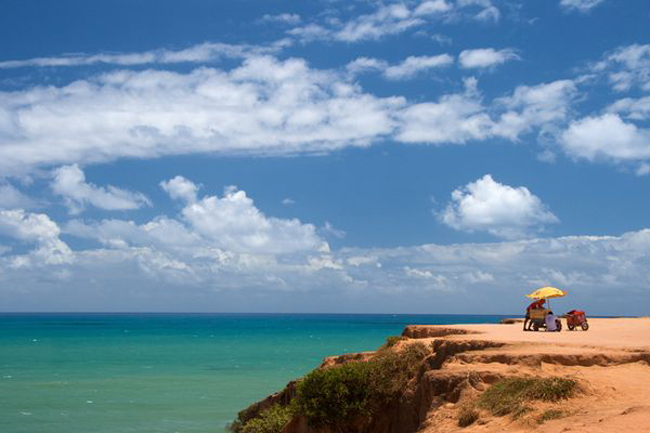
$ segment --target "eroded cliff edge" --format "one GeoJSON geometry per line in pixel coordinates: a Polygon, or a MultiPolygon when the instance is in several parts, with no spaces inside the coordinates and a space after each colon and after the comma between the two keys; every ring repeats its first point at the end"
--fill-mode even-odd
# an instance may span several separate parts
{"type": "MultiPolygon", "coordinates": [[[[306,379],[289,383],[285,389],[241,411],[235,430],[244,432],[323,433],[345,432],[356,433],[390,433],[476,431],[544,431],[553,432],[612,431],[619,428],[629,428],[633,431],[650,431],[650,323],[649,319],[600,319],[592,322],[592,330],[587,333],[522,333],[520,325],[412,326],[405,328],[401,338],[393,338],[376,352],[352,354],[326,358],[315,374],[308,375],[306,379]],[[511,394],[526,384],[550,386],[551,398],[529,398],[532,394],[525,390],[520,400],[508,400],[505,408],[491,406],[486,400],[503,388],[511,394]],[[279,407],[283,418],[270,427],[258,421],[279,407]],[[556,393],[563,385],[576,384],[568,393],[556,393]],[[305,380],[310,387],[299,396],[305,380]],[[354,403],[358,401],[360,410],[354,412],[354,403]],[[302,406],[296,411],[297,401],[302,406]]],[[[536,392],[544,397],[546,389],[536,392]]]]}

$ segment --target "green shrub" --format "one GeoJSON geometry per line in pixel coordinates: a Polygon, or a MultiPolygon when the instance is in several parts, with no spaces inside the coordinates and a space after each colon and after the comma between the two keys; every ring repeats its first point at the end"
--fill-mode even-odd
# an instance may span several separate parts
{"type": "Polygon", "coordinates": [[[373,365],[367,362],[350,362],[340,366],[323,369],[317,369],[308,374],[298,385],[295,402],[296,412],[305,417],[311,425],[332,425],[339,421],[344,422],[358,415],[368,415],[373,399],[372,390],[370,386],[373,365]]]}
{"type": "Polygon", "coordinates": [[[399,392],[417,372],[422,360],[430,353],[426,346],[420,342],[413,344],[409,344],[400,351],[381,351],[368,363],[373,366],[370,384],[376,397],[383,400],[389,399],[399,392]]]}
{"type": "Polygon", "coordinates": [[[556,377],[550,378],[507,378],[498,382],[485,392],[479,399],[479,405],[488,410],[495,416],[503,416],[511,413],[516,418],[522,415],[529,410],[522,403],[527,400],[535,400],[554,401],[571,397],[575,391],[577,384],[575,380],[556,377]]]}
{"type": "Polygon", "coordinates": [[[405,337],[399,336],[390,336],[386,338],[386,342],[381,346],[379,350],[381,351],[382,350],[389,349],[396,345],[399,341],[401,341],[405,339],[405,337]]]}
{"type": "Polygon", "coordinates": [[[350,362],[337,366],[324,369],[317,369],[308,374],[297,386],[297,394],[294,402],[296,414],[306,417],[311,426],[340,426],[358,417],[368,417],[383,403],[395,397],[416,373],[422,360],[430,351],[422,344],[413,344],[406,347],[401,351],[383,350],[367,362],[350,362]]]}
{"type": "Polygon", "coordinates": [[[472,424],[479,419],[479,413],[473,407],[465,406],[460,411],[458,417],[458,427],[466,427],[472,424]]]}
{"type": "Polygon", "coordinates": [[[283,429],[290,420],[291,418],[291,411],[289,407],[276,404],[261,412],[259,417],[250,420],[243,425],[239,430],[240,433],[281,433],[283,429]]]}

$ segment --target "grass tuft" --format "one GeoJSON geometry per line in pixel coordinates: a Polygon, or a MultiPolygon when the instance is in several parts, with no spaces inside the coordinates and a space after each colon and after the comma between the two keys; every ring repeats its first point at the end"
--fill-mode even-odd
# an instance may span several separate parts
{"type": "Polygon", "coordinates": [[[554,409],[550,409],[543,412],[537,419],[538,424],[542,424],[547,421],[555,419],[558,419],[564,416],[564,412],[560,410],[554,409]]]}
{"type": "Polygon", "coordinates": [[[498,382],[485,392],[479,399],[479,406],[488,410],[495,416],[503,416],[512,414],[516,419],[532,409],[522,404],[526,401],[532,400],[555,401],[569,398],[574,395],[577,385],[575,380],[557,377],[545,378],[521,378],[515,377],[504,379],[498,382]]]}
{"type": "Polygon", "coordinates": [[[466,427],[472,424],[479,419],[480,416],[477,410],[472,407],[465,406],[459,411],[458,420],[458,427],[466,427]]]}

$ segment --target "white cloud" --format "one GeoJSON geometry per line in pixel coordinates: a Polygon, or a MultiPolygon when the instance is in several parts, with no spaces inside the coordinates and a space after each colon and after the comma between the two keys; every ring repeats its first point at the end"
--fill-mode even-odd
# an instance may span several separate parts
{"type": "Polygon", "coordinates": [[[215,249],[241,254],[289,254],[308,251],[314,252],[328,249],[327,244],[319,237],[315,225],[305,224],[296,219],[282,219],[267,216],[259,210],[245,192],[232,187],[226,188],[222,197],[216,196],[197,197],[198,186],[181,176],[177,176],[170,180],[161,183],[162,188],[173,198],[183,201],[180,220],[175,220],[164,217],[160,217],[144,225],[138,226],[131,222],[104,221],[101,225],[89,228],[79,222],[68,226],[68,231],[79,236],[90,237],[97,236],[104,244],[118,246],[123,245],[154,246],[164,249],[195,246],[196,248],[215,249]]]}
{"type": "Polygon", "coordinates": [[[378,40],[386,36],[400,34],[414,28],[421,27],[434,20],[443,20],[450,22],[468,18],[484,21],[498,21],[500,13],[490,0],[459,0],[455,2],[442,0],[426,0],[418,3],[411,8],[409,4],[398,2],[394,2],[387,4],[379,3],[372,12],[358,16],[348,21],[332,20],[326,23],[310,23],[290,30],[289,34],[299,38],[304,42],[316,40],[329,40],[349,43],[367,40],[378,40]]]}
{"type": "Polygon", "coordinates": [[[399,97],[379,98],[368,94],[335,73],[310,69],[304,60],[294,59],[283,61],[264,56],[248,58],[241,66],[227,72],[203,67],[188,73],[157,71],[118,71],[75,82],[63,87],[34,88],[15,92],[0,92],[0,124],[4,125],[0,147],[0,173],[11,173],[44,165],[101,162],[127,157],[151,158],[158,156],[208,152],[221,153],[289,154],[331,151],[346,146],[366,146],[395,129],[394,111],[406,102],[399,97]]]}
{"type": "Polygon", "coordinates": [[[410,28],[423,24],[424,20],[414,16],[411,10],[403,4],[396,3],[388,5],[380,5],[374,13],[363,15],[347,23],[333,35],[336,40],[347,42],[353,42],[361,40],[375,40],[387,35],[399,34],[410,28]]]}
{"type": "Polygon", "coordinates": [[[21,192],[12,185],[8,183],[0,183],[0,209],[14,209],[18,208],[23,209],[32,208],[36,206],[36,202],[32,199],[21,192]]]}
{"type": "Polygon", "coordinates": [[[461,67],[468,69],[473,68],[488,68],[503,64],[508,61],[521,59],[520,58],[513,49],[506,49],[496,50],[493,48],[486,48],[482,49],[474,49],[462,51],[459,56],[459,60],[461,67]]]}
{"type": "Polygon", "coordinates": [[[581,12],[587,12],[598,5],[605,1],[603,0],[561,0],[559,5],[563,8],[567,10],[575,10],[581,12]]]}
{"type": "Polygon", "coordinates": [[[451,11],[453,8],[452,4],[447,2],[446,0],[429,0],[421,2],[415,9],[413,13],[417,16],[421,16],[433,14],[437,14],[451,11]]]}
{"type": "Polygon", "coordinates": [[[178,175],[167,181],[162,181],[160,185],[170,196],[173,199],[179,199],[191,204],[196,201],[199,188],[200,187],[182,176],[178,175]]]}
{"type": "Polygon", "coordinates": [[[15,256],[10,262],[11,267],[24,267],[32,264],[49,265],[59,265],[73,262],[73,254],[67,245],[59,239],[60,229],[47,215],[27,212],[21,209],[0,210],[0,235],[8,236],[23,241],[36,244],[36,249],[28,254],[15,256]]]}
{"type": "Polygon", "coordinates": [[[179,50],[162,49],[142,52],[126,53],[78,54],[17,60],[0,61],[0,69],[9,69],[27,67],[63,67],[86,66],[99,64],[129,66],[152,64],[197,63],[213,62],[224,57],[231,58],[242,58],[254,55],[268,54],[277,52],[291,42],[287,40],[281,40],[271,44],[262,46],[246,45],[247,44],[236,45],[221,43],[213,43],[207,42],[179,50]]]}
{"type": "Polygon", "coordinates": [[[220,247],[231,251],[276,254],[318,249],[323,247],[323,241],[317,236],[315,227],[310,224],[303,224],[297,219],[286,220],[266,216],[255,207],[253,201],[247,196],[245,192],[234,188],[227,188],[222,198],[215,196],[207,196],[195,202],[190,202],[182,209],[182,215],[195,231],[203,237],[210,240],[220,247]]]}
{"type": "Polygon", "coordinates": [[[35,251],[24,253],[3,251],[0,257],[0,301],[6,308],[40,310],[87,310],[213,311],[217,304],[222,311],[272,311],[285,308],[288,301],[296,311],[433,312],[495,313],[514,312],[525,307],[524,294],[541,285],[558,285],[569,290],[571,305],[579,305],[595,314],[642,314],[643,310],[632,307],[647,297],[650,275],[650,230],[646,229],[617,236],[579,236],[500,242],[442,245],[431,244],[391,248],[346,248],[331,252],[307,250],[277,255],[235,252],[219,248],[214,240],[197,233],[188,221],[159,217],[145,224],[116,220],[93,222],[71,221],[66,228],[66,234],[101,240],[105,247],[71,251],[58,240],[58,228],[46,215],[3,210],[0,214],[0,232],[36,246],[35,251]],[[244,293],[245,304],[238,302],[244,293]],[[616,292],[616,297],[604,296],[616,292]]]}
{"type": "Polygon", "coordinates": [[[419,73],[435,68],[439,68],[451,65],[454,61],[453,57],[447,54],[432,56],[410,56],[400,63],[392,66],[382,60],[372,58],[362,57],[356,59],[348,64],[346,68],[351,74],[358,74],[363,72],[377,70],[382,72],[385,78],[392,80],[403,80],[412,78],[419,73]]]}
{"type": "Polygon", "coordinates": [[[505,137],[511,140],[516,140],[522,134],[530,132],[533,128],[541,127],[543,132],[549,129],[557,129],[569,116],[570,108],[578,93],[575,83],[570,80],[559,80],[549,83],[544,83],[533,86],[518,85],[511,95],[499,98],[495,101],[495,105],[503,111],[494,126],[493,131],[495,135],[505,137]]]}
{"type": "Polygon", "coordinates": [[[289,197],[285,198],[281,201],[282,204],[287,206],[295,204],[295,200],[289,197]]]}
{"type": "Polygon", "coordinates": [[[491,0],[458,0],[457,5],[458,9],[467,8],[474,11],[473,18],[479,21],[492,21],[497,22],[500,18],[500,10],[493,4],[491,0]]]}
{"type": "Polygon", "coordinates": [[[335,238],[342,239],[346,237],[347,233],[343,230],[339,229],[335,227],[328,221],[326,221],[324,226],[320,229],[320,232],[324,234],[326,236],[330,236],[335,238]]]}
{"type": "Polygon", "coordinates": [[[617,162],[645,160],[650,158],[650,130],[641,128],[631,123],[626,123],[616,114],[608,113],[600,116],[583,118],[571,123],[566,131],[561,135],[561,144],[566,152],[572,156],[589,160],[607,160],[617,162]]]}
{"type": "Polygon", "coordinates": [[[647,96],[639,98],[625,98],[617,101],[610,105],[607,109],[608,112],[619,113],[630,119],[637,120],[643,120],[650,119],[650,96],[647,96]]]}
{"type": "Polygon", "coordinates": [[[301,18],[299,14],[282,13],[274,15],[267,14],[263,15],[261,19],[262,22],[274,22],[287,24],[291,24],[295,25],[301,22],[301,18]]]}
{"type": "Polygon", "coordinates": [[[476,81],[471,79],[466,82],[466,93],[446,95],[440,98],[438,102],[429,102],[411,105],[403,110],[400,116],[400,127],[395,137],[399,141],[409,143],[427,143],[436,144],[447,143],[462,144],[472,140],[481,140],[491,136],[493,123],[482,104],[480,96],[476,88],[476,81]]]}
{"type": "Polygon", "coordinates": [[[618,48],[604,57],[604,59],[597,63],[592,68],[594,72],[606,73],[609,80],[615,91],[627,91],[637,86],[646,91],[650,90],[650,44],[643,45],[637,44],[633,44],[628,46],[623,46],[618,48]]]}
{"type": "Polygon", "coordinates": [[[499,183],[488,174],[483,177],[453,192],[451,201],[443,212],[439,215],[440,221],[454,229],[468,232],[481,231],[486,231],[496,236],[509,239],[523,237],[529,235],[531,230],[550,223],[557,223],[558,219],[552,214],[542,202],[525,187],[513,187],[499,183]]]}
{"type": "Polygon", "coordinates": [[[441,54],[443,55],[429,56],[411,56],[407,58],[401,63],[397,65],[387,67],[384,72],[385,78],[396,80],[401,80],[411,78],[420,72],[435,68],[439,68],[453,64],[453,58],[447,54],[441,54]]]}
{"type": "Polygon", "coordinates": [[[113,186],[101,187],[86,182],[85,175],[83,171],[74,163],[73,165],[60,167],[53,172],[53,179],[51,185],[53,192],[58,195],[62,196],[66,203],[72,213],[79,213],[88,205],[107,210],[130,210],[137,209],[143,206],[150,206],[151,203],[147,197],[140,193],[124,190],[113,186]]]}

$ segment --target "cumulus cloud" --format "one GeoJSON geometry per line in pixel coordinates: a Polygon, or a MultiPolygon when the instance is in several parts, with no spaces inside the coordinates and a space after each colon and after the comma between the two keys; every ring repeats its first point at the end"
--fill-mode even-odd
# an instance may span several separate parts
{"type": "Polygon", "coordinates": [[[281,40],[268,45],[260,46],[243,44],[235,45],[231,44],[207,42],[179,50],[162,49],[142,52],[124,53],[77,54],[17,60],[0,61],[0,69],[9,69],[27,67],[62,67],[85,66],[100,64],[110,65],[131,66],[151,64],[202,63],[212,62],[225,57],[230,58],[241,58],[256,55],[276,53],[290,43],[288,40],[281,40]]]}
{"type": "Polygon", "coordinates": [[[204,152],[225,153],[287,154],[331,151],[346,146],[366,146],[394,129],[393,112],[406,102],[400,97],[379,98],[366,93],[333,72],[310,69],[303,59],[280,61],[271,57],[260,56],[247,59],[242,65],[227,72],[209,68],[200,68],[188,73],[149,70],[143,71],[118,71],[75,82],[62,87],[36,88],[12,92],[0,92],[0,121],[3,137],[0,147],[0,174],[42,165],[101,162],[124,157],[150,157],[204,152]]]}
{"type": "MultiPolygon", "coordinates": [[[[220,155],[270,155],[321,154],[347,147],[365,147],[391,138],[404,143],[458,144],[498,137],[514,141],[537,129],[543,134],[563,128],[577,91],[574,81],[564,80],[532,86],[518,86],[512,94],[484,103],[475,78],[465,79],[465,91],[443,95],[433,102],[409,103],[404,97],[378,97],[366,92],[352,80],[349,72],[312,69],[301,59],[279,60],[269,56],[254,56],[228,71],[211,68],[199,68],[187,73],[154,70],[136,71],[115,71],[57,87],[38,87],[12,92],[0,92],[0,175],[24,174],[39,168],[59,165],[100,163],[125,158],[153,158],[162,156],[208,153],[220,155]]],[[[397,65],[389,65],[377,59],[361,58],[348,65],[348,71],[381,70],[388,78],[403,79],[425,69],[444,66],[453,60],[444,54],[430,57],[412,57],[397,65]]]]}
{"type": "Polygon", "coordinates": [[[71,213],[80,213],[88,204],[98,208],[106,210],[130,210],[137,209],[143,206],[149,206],[152,204],[147,197],[140,193],[121,189],[113,186],[101,187],[86,182],[85,175],[78,165],[74,164],[73,165],[60,167],[53,172],[53,178],[51,186],[54,193],[63,197],[71,213]]]}
{"type": "Polygon", "coordinates": [[[218,248],[207,248],[201,239],[170,242],[171,227],[156,233],[170,221],[153,220],[147,228],[152,238],[136,240],[136,233],[146,233],[144,225],[113,220],[96,223],[76,222],[107,239],[115,239],[132,230],[126,242],[104,243],[105,247],[73,251],[74,263],[41,265],[38,273],[26,266],[11,266],[24,256],[18,253],[0,255],[0,299],[3,305],[15,308],[29,305],[38,310],[71,308],[70,299],[75,299],[74,309],[122,310],[126,308],[162,311],[213,311],[217,304],[222,311],[237,311],[257,305],[263,312],[280,308],[290,300],[296,311],[327,311],[436,312],[455,311],[502,314],[524,308],[524,294],[541,285],[557,285],[570,290],[573,301],[598,314],[642,314],[643,310],[630,310],[630,305],[645,305],[650,281],[650,230],[642,230],[617,236],[580,236],[483,243],[442,245],[434,244],[392,248],[346,248],[331,252],[310,251],[280,257],[229,252],[218,248]],[[235,302],[245,292],[246,304],[235,302]],[[374,296],[378,302],[368,305],[368,296],[374,296]],[[315,295],[319,309],[313,309],[315,295]],[[605,294],[618,293],[614,298],[605,294]]]}
{"type": "Polygon", "coordinates": [[[467,232],[484,231],[496,236],[509,239],[523,237],[529,235],[531,230],[542,226],[546,224],[559,222],[557,218],[551,213],[538,197],[534,195],[525,187],[512,187],[496,181],[488,174],[483,177],[452,192],[452,200],[439,216],[440,221],[454,229],[467,232]]]}
{"type": "Polygon", "coordinates": [[[59,265],[73,262],[73,254],[67,245],[59,239],[60,231],[59,226],[45,214],[27,212],[21,209],[13,210],[0,210],[0,234],[32,244],[36,244],[36,248],[28,254],[17,255],[11,259],[9,263],[11,267],[23,267],[34,264],[41,265],[59,265]]]}
{"type": "Polygon", "coordinates": [[[461,144],[471,140],[482,140],[492,135],[493,122],[482,104],[481,99],[476,87],[476,80],[472,79],[466,81],[466,92],[459,94],[453,94],[442,96],[438,102],[429,102],[411,105],[403,110],[400,117],[400,127],[395,137],[399,141],[409,143],[429,143],[433,144],[448,143],[461,144]]]}
{"type": "Polygon", "coordinates": [[[467,69],[476,68],[488,68],[500,65],[508,61],[520,59],[513,49],[506,49],[496,50],[493,48],[486,48],[482,49],[474,49],[462,51],[459,56],[459,62],[462,67],[467,69]]]}
{"type": "Polygon", "coordinates": [[[560,6],[565,9],[571,11],[588,12],[593,8],[604,2],[604,0],[560,0],[560,6]]]}
{"type": "Polygon", "coordinates": [[[179,199],[189,203],[194,203],[197,199],[197,193],[199,189],[197,185],[182,176],[178,175],[167,181],[162,181],[160,184],[164,191],[168,193],[172,199],[179,199]]]}
{"type": "Polygon", "coordinates": [[[539,84],[534,86],[518,85],[510,95],[495,100],[495,105],[502,110],[499,119],[495,124],[493,131],[495,135],[505,137],[511,140],[515,140],[522,134],[527,133],[537,127],[541,127],[543,131],[550,129],[557,129],[569,116],[570,109],[578,93],[575,83],[571,80],[560,80],[552,82],[539,84]]]}
{"type": "Polygon", "coordinates": [[[346,66],[347,70],[353,74],[358,74],[363,72],[376,70],[381,71],[385,78],[392,80],[403,80],[411,78],[422,72],[432,69],[444,67],[453,64],[454,58],[447,54],[432,56],[410,56],[400,63],[395,65],[390,65],[386,62],[378,59],[363,57],[358,58],[351,62],[346,66]]]}
{"type": "Polygon", "coordinates": [[[291,254],[301,252],[315,252],[328,250],[328,245],[318,236],[316,227],[311,224],[304,224],[296,219],[282,219],[267,216],[256,207],[252,199],[247,196],[246,192],[233,187],[227,187],[221,197],[215,195],[197,196],[199,188],[191,181],[181,176],[177,176],[172,179],[161,183],[161,187],[174,199],[180,200],[183,206],[179,220],[161,216],[144,225],[138,225],[130,221],[108,220],[90,226],[80,221],[72,221],[66,228],[67,232],[78,236],[95,238],[105,244],[117,247],[135,246],[145,247],[153,245],[159,249],[175,251],[191,247],[196,251],[216,250],[240,254],[291,254]]]}
{"type": "Polygon", "coordinates": [[[194,231],[224,249],[237,252],[250,252],[276,254],[318,249],[326,247],[321,239],[317,236],[315,227],[310,224],[304,224],[296,219],[288,220],[265,216],[260,210],[255,207],[253,200],[248,197],[245,192],[231,187],[225,189],[223,197],[213,196],[207,196],[194,202],[187,203],[182,212],[184,220],[188,222],[194,231]]]}
{"type": "Polygon", "coordinates": [[[571,122],[568,129],[564,131],[561,137],[561,143],[565,151],[570,155],[592,161],[597,160],[606,160],[617,162],[645,160],[650,158],[650,130],[638,127],[634,124],[626,122],[617,114],[607,113],[600,116],[587,117],[571,122]]]}

